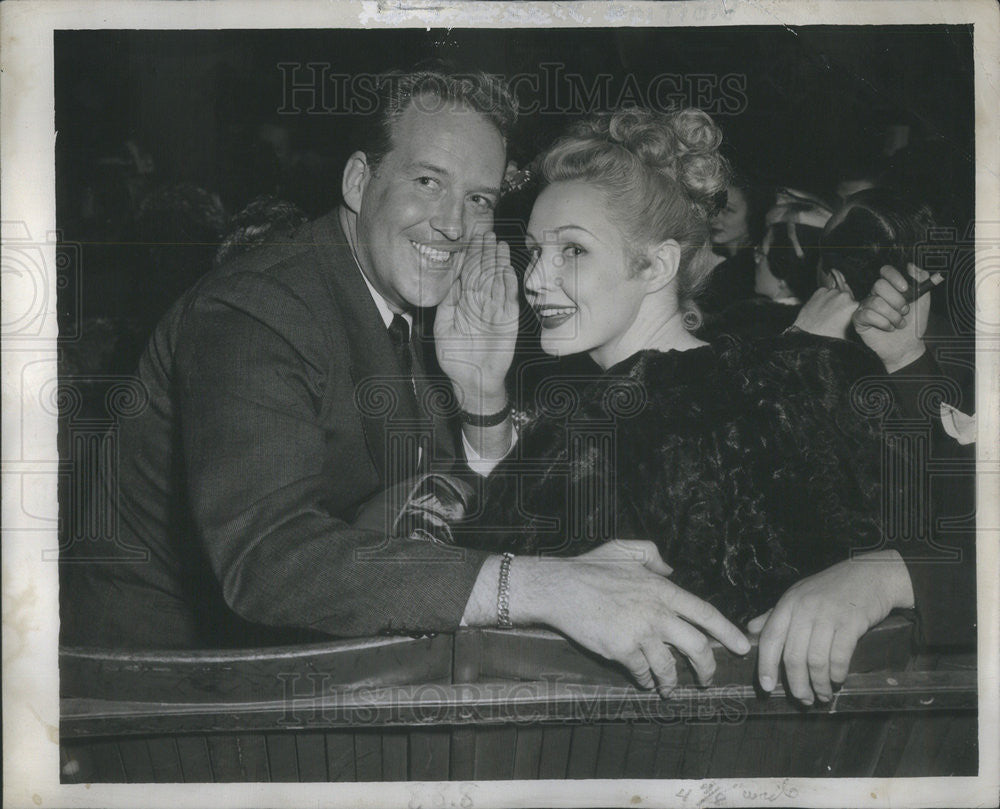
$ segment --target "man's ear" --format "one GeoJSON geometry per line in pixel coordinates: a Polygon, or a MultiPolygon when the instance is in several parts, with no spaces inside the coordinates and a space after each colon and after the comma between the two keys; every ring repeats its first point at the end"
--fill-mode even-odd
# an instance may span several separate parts
{"type": "Polygon", "coordinates": [[[660,290],[674,280],[678,272],[681,254],[681,247],[675,240],[671,239],[652,246],[649,255],[651,263],[642,271],[646,278],[649,292],[654,292],[660,290]]]}
{"type": "Polygon", "coordinates": [[[359,213],[364,192],[372,173],[365,152],[357,151],[350,155],[345,166],[342,178],[342,196],[345,206],[355,214],[359,213]]]}

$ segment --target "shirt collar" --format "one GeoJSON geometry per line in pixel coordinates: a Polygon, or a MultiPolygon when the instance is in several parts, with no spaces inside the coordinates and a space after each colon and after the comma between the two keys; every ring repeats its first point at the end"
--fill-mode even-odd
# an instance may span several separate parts
{"type": "MultiPolygon", "coordinates": [[[[365,284],[377,308],[386,328],[389,327],[396,313],[390,307],[387,301],[375,288],[367,278],[352,250],[352,255],[355,261],[355,265],[365,284]]],[[[413,317],[410,313],[402,312],[401,315],[407,323],[412,334],[413,317]]]]}
{"type": "MultiPolygon", "coordinates": [[[[374,287],[359,267],[359,271],[383,320],[385,326],[388,328],[392,321],[395,314],[389,306],[386,300],[374,287]]],[[[412,329],[413,317],[410,313],[402,312],[401,315],[406,321],[409,327],[412,329]]]]}
{"type": "MultiPolygon", "coordinates": [[[[348,235],[348,230],[344,218],[344,212],[341,208],[338,214],[342,229],[345,235],[348,246],[354,260],[356,268],[364,281],[384,323],[385,328],[389,327],[396,313],[390,307],[386,299],[373,286],[362,269],[356,253],[348,235]]],[[[407,323],[412,334],[413,317],[410,313],[402,312],[401,315],[407,323]]]]}

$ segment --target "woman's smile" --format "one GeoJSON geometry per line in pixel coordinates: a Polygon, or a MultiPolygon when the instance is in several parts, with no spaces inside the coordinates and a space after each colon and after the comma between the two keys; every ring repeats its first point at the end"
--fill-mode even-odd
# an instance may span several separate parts
{"type": "Polygon", "coordinates": [[[549,304],[537,305],[533,307],[543,329],[553,329],[563,324],[576,314],[577,309],[573,306],[561,306],[549,304]]]}

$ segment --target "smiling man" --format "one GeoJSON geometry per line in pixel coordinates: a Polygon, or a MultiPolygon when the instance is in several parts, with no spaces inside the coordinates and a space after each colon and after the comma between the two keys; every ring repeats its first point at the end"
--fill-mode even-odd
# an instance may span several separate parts
{"type": "Polygon", "coordinates": [[[102,485],[114,493],[105,561],[72,566],[63,638],[73,644],[139,648],[246,646],[310,638],[314,634],[348,636],[457,627],[486,554],[447,554],[428,543],[391,536],[391,503],[381,495],[411,477],[461,459],[483,472],[511,446],[512,432],[503,379],[510,357],[492,360],[491,340],[517,329],[516,280],[505,249],[490,233],[505,166],[506,135],[517,113],[506,87],[483,74],[457,75],[425,71],[382,77],[378,110],[365,121],[343,175],[343,206],[301,229],[289,242],[259,249],[220,267],[187,293],[159,324],[139,365],[139,377],[149,392],[150,407],[120,425],[117,466],[104,469],[102,485]],[[425,406],[439,395],[426,378],[421,315],[444,301],[437,320],[444,368],[461,408],[462,441],[455,421],[425,406]],[[502,285],[489,323],[468,314],[470,296],[484,277],[502,285]],[[462,271],[466,280],[465,295],[456,280],[462,271]]]}

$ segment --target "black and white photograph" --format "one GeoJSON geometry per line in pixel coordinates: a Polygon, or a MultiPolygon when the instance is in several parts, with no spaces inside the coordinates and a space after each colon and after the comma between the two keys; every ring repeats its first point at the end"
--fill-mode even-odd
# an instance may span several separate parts
{"type": "Polygon", "coordinates": [[[3,10],[4,804],[12,806],[814,806],[987,806],[997,799],[1000,267],[997,64],[1000,12],[993,3],[460,3],[167,2],[80,4],[13,1],[3,10]]]}

